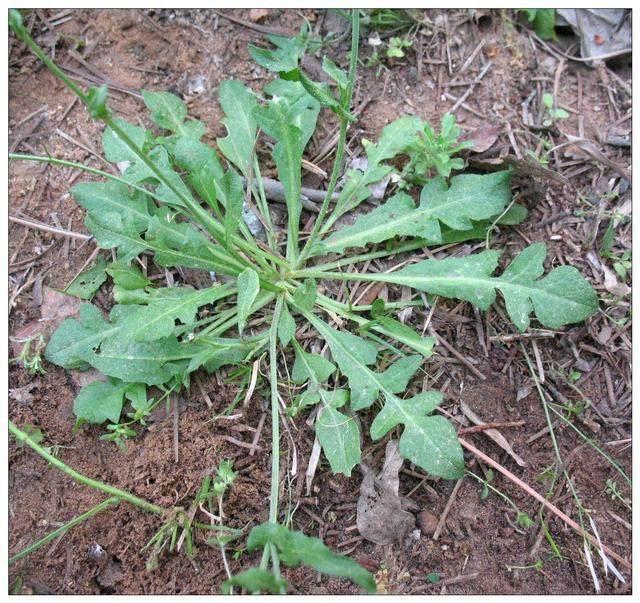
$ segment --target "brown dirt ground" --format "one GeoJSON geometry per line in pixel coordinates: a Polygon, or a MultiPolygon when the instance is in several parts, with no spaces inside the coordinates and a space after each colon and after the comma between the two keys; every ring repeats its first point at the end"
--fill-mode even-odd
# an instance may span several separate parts
{"type": "MultiPolygon", "coordinates": [[[[564,148],[551,152],[550,167],[571,178],[569,186],[552,186],[531,176],[516,182],[532,214],[523,226],[504,230],[493,240],[511,256],[528,241],[547,241],[554,263],[574,263],[591,279],[605,301],[602,314],[552,337],[516,339],[498,307],[482,317],[466,304],[438,304],[430,325],[486,377],[485,381],[442,346],[427,367],[425,382],[446,392],[446,411],[467,426],[458,402],[463,402],[487,422],[524,421],[523,427],[502,429],[514,450],[527,461],[522,469],[484,434],[467,434],[468,440],[543,493],[550,485],[540,474],[556,460],[548,433],[531,440],[547,423],[520,345],[545,369],[545,389],[556,401],[580,399],[559,375],[578,369],[582,374],[576,384],[592,405],[573,422],[631,474],[630,320],[620,326],[612,322],[630,313],[629,299],[609,295],[597,251],[611,211],[630,199],[630,187],[617,197],[607,194],[621,182],[619,169],[564,148]]],[[[351,135],[350,150],[355,151],[362,137],[375,138],[386,123],[402,113],[415,113],[434,122],[455,103],[442,94],[460,95],[469,87],[449,85],[472,80],[481,69],[478,59],[461,74],[460,68],[481,39],[486,42],[480,53],[494,65],[456,115],[467,131],[492,122],[501,128],[494,149],[522,153],[541,144],[541,131],[523,126],[521,104],[535,91],[529,112],[538,117],[542,93],[554,89],[571,116],[548,132],[553,144],[566,142],[560,131],[589,138],[618,166],[630,165],[630,150],[603,144],[630,126],[630,99],[621,81],[631,81],[627,64],[598,70],[570,61],[563,63],[535,42],[528,31],[508,24],[507,13],[452,11],[425,11],[443,30],[422,36],[405,58],[376,75],[376,68],[360,68],[354,106],[369,101],[351,135]]],[[[287,475],[284,501],[290,494],[295,528],[321,536],[332,549],[348,554],[375,572],[382,593],[514,594],[586,594],[594,591],[579,537],[548,512],[542,515],[562,558],[555,556],[541,529],[540,505],[498,474],[491,483],[536,521],[528,531],[516,526],[514,509],[494,493],[483,499],[481,484],[467,476],[452,502],[439,540],[424,535],[383,547],[356,538],[355,513],[360,477],[332,476],[324,463],[318,468],[310,496],[303,496],[304,475],[313,440],[312,430],[300,421],[295,436],[298,476],[287,475]],[[532,565],[542,559],[541,570],[513,568],[532,565]],[[433,585],[426,577],[436,572],[441,579],[433,585]]],[[[33,383],[32,397],[10,398],[9,415],[18,425],[37,424],[66,463],[83,473],[132,492],[159,505],[188,507],[207,470],[228,457],[243,469],[224,506],[230,526],[247,527],[268,518],[270,420],[266,420],[254,457],[222,437],[251,441],[261,416],[260,391],[236,422],[209,421],[230,403],[236,391],[222,376],[202,376],[213,407],[206,407],[196,387],[183,399],[179,414],[179,462],[175,463],[173,414],[161,413],[122,453],[111,443],[97,440],[99,429],[73,431],[72,403],[79,386],[63,369],[48,365],[46,375],[33,377],[14,364],[9,371],[10,389],[33,383]]],[[[208,123],[207,140],[225,135],[216,95],[220,81],[234,77],[260,87],[268,77],[248,60],[247,42],[260,42],[262,34],[207,11],[114,11],[38,10],[26,18],[39,42],[81,80],[104,77],[131,93],[143,88],[185,93],[188,78],[205,75],[205,92],[188,100],[190,114],[208,123]],[[73,59],[72,50],[83,40],[84,62],[73,59]]],[[[140,551],[159,527],[158,519],[124,504],[101,513],[10,568],[10,580],[23,579],[22,593],[217,594],[224,574],[219,550],[199,540],[197,556],[163,555],[158,570],[145,571],[148,554],[140,551]],[[87,550],[97,543],[107,551],[122,572],[115,583],[105,587],[87,550]]],[[[74,100],[69,92],[11,37],[9,64],[10,147],[21,152],[48,153],[100,167],[100,128],[74,100]]],[[[51,468],[35,454],[10,443],[9,550],[12,554],[103,499],[51,468]]],[[[24,333],[39,317],[43,285],[63,289],[91,256],[93,245],[10,224],[10,335],[24,333]]],[[[607,479],[615,479],[624,498],[631,491],[612,467],[561,422],[555,430],[565,467],[584,507],[596,522],[602,540],[626,559],[631,560],[630,510],[605,492],[607,479]]],[[[78,175],[70,169],[16,162],[10,168],[10,214],[84,233],[83,212],[66,193],[78,175]]],[[[407,467],[402,474],[401,492],[440,518],[455,484],[425,477],[407,467]]],[[[356,593],[350,584],[298,569],[284,571],[293,593],[356,593]]],[[[318,11],[271,11],[259,24],[295,33],[304,14],[323,34],[337,23],[318,11]]],[[[110,105],[128,120],[140,120],[140,101],[132,94],[112,90],[110,105]]],[[[561,477],[549,497],[570,517],[578,514],[566,480],[561,477]]],[[[631,593],[630,573],[624,585],[599,570],[604,593],[631,593]]],[[[321,123],[310,154],[313,158],[335,125],[330,118],[321,123]]],[[[257,561],[241,547],[230,568],[236,573],[257,561]]],[[[616,249],[630,248],[630,224],[617,230],[616,249]]],[[[365,451],[379,463],[385,445],[365,440],[365,451]]],[[[295,452],[285,432],[282,453],[288,472],[295,452]]],[[[336,60],[343,61],[348,41],[330,49],[336,60]]],[[[427,314],[415,309],[411,320],[421,328],[427,314]]],[[[471,470],[480,473],[487,469],[467,456],[471,470]]],[[[227,13],[249,22],[249,10],[227,13]]],[[[96,301],[109,307],[106,286],[96,301]]],[[[322,185],[317,176],[308,175],[307,185],[322,185]]],[[[394,298],[398,291],[377,292],[394,298]]]]}

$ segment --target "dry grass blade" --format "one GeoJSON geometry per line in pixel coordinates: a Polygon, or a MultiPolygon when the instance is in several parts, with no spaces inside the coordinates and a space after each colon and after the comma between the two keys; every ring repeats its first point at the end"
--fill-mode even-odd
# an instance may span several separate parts
{"type": "MultiPolygon", "coordinates": [[[[546,499],[535,490],[493,459],[481,451],[465,440],[459,439],[462,446],[471,452],[477,457],[490,465],[519,487],[528,494],[540,502],[550,511],[572,528],[584,538],[588,539],[591,543],[597,546],[597,540],[590,534],[584,531],[582,527],[546,499]]],[[[631,571],[632,568],[631,563],[604,545],[602,545],[603,550],[627,569],[631,571]]]]}
{"type": "MultiPolygon", "coordinates": [[[[519,466],[524,467],[526,463],[521,457],[515,453],[507,440],[500,432],[493,428],[489,428],[482,431],[488,436],[499,446],[509,454],[519,466]]],[[[459,404],[462,411],[471,421],[477,425],[484,425],[486,422],[470,409],[468,405],[461,400],[459,404]]]]}

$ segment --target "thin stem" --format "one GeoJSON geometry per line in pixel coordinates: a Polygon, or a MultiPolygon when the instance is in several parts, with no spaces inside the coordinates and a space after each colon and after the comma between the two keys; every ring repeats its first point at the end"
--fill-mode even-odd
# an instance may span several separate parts
{"type": "MultiPolygon", "coordinates": [[[[347,257],[323,264],[319,264],[309,268],[311,270],[316,270],[325,271],[340,268],[354,264],[364,262],[369,260],[387,257],[429,246],[429,242],[423,239],[416,239],[404,243],[392,249],[383,249],[369,252],[362,254],[347,257]]],[[[293,277],[304,276],[306,269],[305,269],[293,273],[293,277]]]]}
{"type": "Polygon", "coordinates": [[[275,250],[276,248],[275,241],[273,235],[275,231],[269,210],[268,204],[258,160],[254,153],[253,161],[253,165],[255,181],[254,184],[257,183],[257,187],[258,195],[256,196],[260,210],[266,223],[267,228],[266,230],[267,240],[270,247],[275,250]]]}
{"type": "Polygon", "coordinates": [[[277,523],[278,512],[280,451],[279,446],[279,412],[277,362],[277,337],[278,325],[284,301],[283,295],[279,295],[277,299],[269,336],[269,349],[271,404],[272,434],[272,453],[271,486],[269,521],[272,523],[277,523]]]}
{"type": "Polygon", "coordinates": [[[104,510],[110,506],[119,504],[121,499],[115,496],[109,498],[88,510],[84,513],[75,517],[71,520],[57,529],[51,532],[39,540],[25,548],[16,554],[9,558],[8,563],[10,565],[38,550],[43,546],[65,533],[72,528],[88,519],[94,515],[104,510]]]}
{"type": "MultiPolygon", "coordinates": [[[[310,254],[322,227],[340,174],[342,170],[347,131],[349,126],[349,118],[345,115],[341,115],[339,138],[331,176],[325,197],[309,237],[295,265],[298,268],[310,254]]],[[[359,40],[359,13],[357,9],[352,9],[352,32],[349,70],[347,86],[340,104],[347,115],[349,110],[353,93],[357,63],[359,40]]]]}
{"type": "MultiPolygon", "coordinates": [[[[277,299],[269,336],[269,351],[271,403],[272,438],[271,479],[269,523],[277,523],[278,517],[278,510],[280,462],[279,407],[278,393],[277,356],[277,337],[278,325],[284,302],[284,295],[280,294],[277,299]]],[[[275,546],[267,544],[264,549],[260,565],[261,569],[266,569],[270,556],[274,570],[280,566],[275,546]]]]}
{"type": "Polygon", "coordinates": [[[31,439],[29,435],[17,427],[13,422],[9,421],[9,430],[19,442],[26,444],[56,468],[68,475],[78,482],[130,503],[148,512],[160,515],[165,513],[164,509],[132,494],[96,480],[87,477],[79,473],[54,456],[49,452],[31,439]]]}

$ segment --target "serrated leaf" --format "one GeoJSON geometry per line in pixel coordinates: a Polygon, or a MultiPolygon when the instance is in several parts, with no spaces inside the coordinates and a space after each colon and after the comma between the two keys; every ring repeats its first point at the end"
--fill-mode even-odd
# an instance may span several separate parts
{"type": "Polygon", "coordinates": [[[202,127],[185,122],[187,115],[187,108],[185,102],[175,95],[168,92],[154,92],[146,90],[141,91],[145,105],[150,110],[152,120],[160,127],[182,136],[199,138],[203,133],[202,127]]]}
{"type": "MultiPolygon", "coordinates": [[[[315,424],[315,431],[323,451],[329,462],[333,473],[341,473],[350,478],[353,467],[359,463],[361,458],[360,441],[360,433],[358,425],[354,417],[341,413],[333,405],[326,403],[318,415],[315,424]]],[[[320,390],[320,396],[324,399],[324,392],[320,390]]]]}
{"type": "Polygon", "coordinates": [[[251,308],[260,290],[260,283],[258,274],[252,268],[247,268],[239,274],[237,281],[238,299],[237,298],[238,328],[241,335],[247,319],[250,314],[251,308]]]}
{"type": "Polygon", "coordinates": [[[65,293],[86,300],[90,300],[107,278],[105,271],[106,265],[106,261],[102,258],[92,267],[84,271],[75,278],[68,286],[65,290],[65,293]]]}
{"type": "Polygon", "coordinates": [[[490,174],[453,176],[449,187],[443,177],[431,180],[422,190],[419,205],[416,209],[412,198],[404,193],[399,193],[371,212],[358,218],[352,226],[344,228],[333,234],[324,242],[325,251],[342,253],[347,247],[363,247],[370,243],[377,243],[396,236],[410,236],[421,237],[433,244],[442,242],[440,222],[455,230],[470,230],[473,226],[472,220],[481,221],[501,213],[511,199],[510,180],[510,172],[505,171],[490,174]]]}
{"type": "Polygon", "coordinates": [[[464,469],[461,450],[454,428],[443,419],[449,427],[445,427],[439,417],[428,417],[442,398],[438,392],[424,392],[404,401],[394,394],[404,392],[410,379],[422,362],[421,356],[411,356],[400,358],[383,373],[377,373],[368,367],[376,361],[375,345],[347,332],[337,331],[310,313],[305,315],[323,339],[327,341],[334,359],[349,381],[353,410],[369,407],[381,394],[385,402],[383,408],[374,421],[371,428],[371,437],[377,440],[398,424],[404,424],[404,430],[400,440],[400,451],[402,455],[434,475],[449,478],[458,478],[464,469]]]}
{"type": "Polygon", "coordinates": [[[149,221],[145,241],[155,250],[154,261],[161,266],[179,266],[219,272],[223,274],[236,275],[244,269],[244,265],[230,255],[220,246],[212,243],[190,224],[176,221],[176,215],[166,208],[160,208],[149,221]]]}
{"type": "Polygon", "coordinates": [[[408,356],[400,358],[383,373],[378,373],[367,367],[376,362],[377,350],[375,344],[348,332],[334,329],[315,316],[307,313],[306,317],[318,331],[320,335],[328,344],[333,357],[343,374],[347,376],[351,393],[351,405],[354,410],[360,410],[369,407],[377,398],[381,391],[391,394],[400,393],[405,389],[411,376],[415,373],[424,359],[420,356],[408,356]]]}
{"type": "Polygon", "coordinates": [[[325,73],[332,79],[337,83],[339,89],[342,90],[346,89],[348,85],[348,77],[346,72],[338,67],[326,54],[323,58],[322,68],[325,73]]]}
{"type": "Polygon", "coordinates": [[[371,437],[375,440],[379,439],[400,423],[405,427],[399,442],[399,450],[402,456],[431,474],[450,479],[457,479],[464,475],[464,456],[454,428],[448,420],[440,416],[427,416],[442,402],[442,393],[433,391],[428,391],[407,400],[403,400],[395,396],[385,396],[384,407],[371,424],[371,437]]]}
{"type": "Polygon", "coordinates": [[[142,273],[137,267],[127,262],[119,261],[113,261],[106,267],[106,271],[111,277],[115,286],[119,287],[122,289],[130,291],[143,288],[152,283],[142,273]]]}
{"type": "Polygon", "coordinates": [[[81,389],[74,402],[73,411],[77,418],[92,424],[101,424],[107,421],[114,423],[118,423],[124,402],[124,396],[126,388],[126,384],[109,381],[104,382],[100,381],[94,381],[81,389]]]}
{"type": "Polygon", "coordinates": [[[244,341],[240,339],[228,338],[209,338],[199,341],[198,349],[191,356],[187,370],[187,372],[192,372],[203,366],[209,373],[213,372],[226,365],[241,364],[254,350],[255,344],[244,341]]]}
{"type": "Polygon", "coordinates": [[[414,116],[404,116],[388,125],[384,128],[377,144],[370,143],[366,144],[367,166],[365,170],[348,170],[345,184],[344,184],[332,213],[322,230],[326,232],[337,219],[346,212],[352,210],[371,195],[369,186],[381,180],[393,170],[391,166],[380,163],[394,157],[404,150],[408,142],[422,127],[422,121],[414,116]]]}
{"type": "Polygon", "coordinates": [[[278,337],[282,347],[286,347],[293,338],[294,338],[296,330],[296,324],[286,304],[283,304],[282,310],[278,326],[278,337]]]}
{"type": "Polygon", "coordinates": [[[311,380],[320,384],[325,382],[336,370],[336,366],[331,362],[320,355],[306,352],[299,346],[295,346],[295,352],[296,358],[292,372],[292,379],[294,383],[299,384],[305,383],[306,381],[311,380]]]}
{"type": "Polygon", "coordinates": [[[139,309],[134,306],[115,306],[110,315],[111,321],[106,321],[98,309],[88,304],[81,307],[79,319],[66,319],[53,335],[45,352],[45,356],[48,360],[65,368],[85,368],[92,366],[104,374],[126,382],[145,383],[150,386],[166,382],[186,368],[188,359],[193,352],[187,344],[180,344],[174,336],[168,337],[152,342],[137,342],[127,336],[127,330],[123,329],[127,318],[139,309]]]}
{"type": "Polygon", "coordinates": [[[242,218],[242,214],[244,202],[244,195],[242,181],[236,171],[230,168],[224,175],[216,187],[220,201],[222,202],[225,208],[224,222],[225,230],[226,244],[228,247],[231,236],[238,232],[242,218]]]}
{"type": "Polygon", "coordinates": [[[85,224],[95,237],[100,247],[109,249],[118,248],[121,258],[125,261],[134,257],[147,248],[144,242],[139,236],[147,227],[150,217],[148,210],[147,199],[144,195],[137,192],[132,193],[126,186],[118,183],[111,182],[95,183],[81,183],[73,187],[72,194],[79,204],[87,210],[85,224]]]}
{"type": "Polygon", "coordinates": [[[197,312],[200,307],[214,302],[230,294],[233,289],[229,286],[220,286],[216,285],[205,289],[196,290],[186,287],[161,288],[152,290],[147,299],[147,305],[138,308],[129,314],[122,324],[123,336],[141,342],[158,340],[172,335],[176,326],[174,321],[179,320],[185,325],[190,325],[195,319],[197,312]]]}
{"type": "Polygon", "coordinates": [[[313,309],[317,294],[317,284],[315,280],[311,279],[307,279],[294,291],[293,298],[294,304],[299,308],[306,311],[309,311],[313,309]]]}
{"type": "Polygon", "coordinates": [[[250,552],[262,548],[269,543],[275,546],[284,565],[291,567],[296,567],[302,564],[324,574],[349,579],[371,593],[376,592],[376,584],[372,575],[355,561],[346,556],[334,554],[319,538],[306,536],[302,532],[290,531],[284,526],[273,523],[266,523],[252,528],[247,541],[247,548],[250,552]]]}
{"type": "Polygon", "coordinates": [[[252,594],[266,592],[274,594],[279,594],[286,591],[287,583],[284,579],[278,578],[270,571],[256,567],[252,567],[235,575],[231,578],[224,581],[221,588],[223,594],[230,594],[231,587],[235,586],[239,587],[252,594]]]}
{"type": "Polygon", "coordinates": [[[257,124],[253,114],[255,108],[258,104],[255,94],[240,82],[235,80],[226,80],[220,86],[219,95],[221,105],[225,113],[222,123],[226,126],[228,134],[225,138],[221,138],[217,140],[218,147],[228,160],[232,162],[247,179],[252,171],[252,163],[257,133],[257,124]]]}
{"type": "Polygon", "coordinates": [[[153,400],[149,400],[147,396],[147,388],[145,384],[137,383],[128,383],[125,392],[125,398],[131,402],[131,405],[134,410],[147,410],[153,400]]]}
{"type": "Polygon", "coordinates": [[[52,336],[45,351],[45,357],[48,361],[68,369],[79,368],[87,368],[88,364],[86,359],[99,344],[103,338],[118,330],[106,320],[98,309],[90,304],[84,304],[80,307],[78,319],[65,319],[52,336]]]}
{"type": "Polygon", "coordinates": [[[211,208],[217,209],[216,181],[222,180],[223,170],[215,150],[202,142],[192,138],[180,137],[173,148],[174,159],[177,166],[187,171],[186,180],[201,198],[208,203],[211,208]]]}
{"type": "MultiPolygon", "coordinates": [[[[102,141],[105,158],[112,163],[118,163],[128,161],[132,163],[139,161],[138,157],[126,143],[122,141],[111,127],[107,127],[103,134],[102,141]]],[[[148,135],[147,131],[143,128],[131,124],[124,119],[116,118],[114,121],[120,129],[124,131],[128,137],[139,149],[143,149],[148,135]]]]}
{"type": "Polygon", "coordinates": [[[527,218],[528,214],[527,208],[519,204],[515,204],[510,207],[507,210],[504,214],[500,216],[497,223],[501,225],[516,225],[521,223],[527,218]]]}
{"type": "Polygon", "coordinates": [[[306,49],[308,37],[308,27],[305,21],[302,26],[301,30],[298,35],[292,38],[276,35],[266,35],[267,39],[277,48],[270,50],[260,48],[250,44],[249,51],[252,58],[257,64],[270,71],[283,72],[288,72],[297,68],[298,64],[306,49]]]}
{"type": "Polygon", "coordinates": [[[461,258],[430,259],[413,264],[393,273],[370,275],[358,275],[358,279],[380,281],[411,287],[418,290],[447,297],[466,300],[485,310],[494,302],[497,289],[502,293],[510,317],[521,332],[529,326],[529,316],[533,310],[542,325],[549,328],[558,328],[564,325],[582,321],[596,312],[598,308],[598,297],[588,282],[573,266],[559,266],[542,278],[546,247],[543,243],[535,243],[522,251],[500,277],[491,276],[497,265],[500,253],[496,251],[487,251],[461,258]]]}
{"type": "Polygon", "coordinates": [[[88,363],[106,375],[120,379],[127,382],[140,382],[149,385],[158,385],[167,382],[186,369],[188,360],[191,355],[186,345],[180,344],[175,337],[169,337],[151,342],[136,342],[129,339],[118,337],[108,337],[102,341],[98,352],[93,352],[86,357],[88,363]]]}
{"type": "Polygon", "coordinates": [[[304,88],[300,82],[295,81],[285,80],[278,78],[270,82],[264,87],[263,91],[267,94],[275,98],[284,98],[289,108],[289,116],[291,123],[300,129],[302,133],[302,147],[305,148],[316,128],[317,118],[320,111],[320,103],[310,95],[304,88]]]}

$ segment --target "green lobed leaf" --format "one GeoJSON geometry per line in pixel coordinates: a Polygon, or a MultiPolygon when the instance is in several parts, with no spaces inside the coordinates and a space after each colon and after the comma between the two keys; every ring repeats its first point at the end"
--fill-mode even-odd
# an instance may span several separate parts
{"type": "Polygon", "coordinates": [[[190,224],[177,221],[177,216],[167,208],[159,208],[149,220],[145,239],[148,244],[153,246],[155,251],[154,260],[159,266],[179,266],[219,272],[223,274],[236,275],[244,269],[244,265],[230,255],[220,246],[211,242],[190,224]]]}
{"type": "Polygon", "coordinates": [[[225,230],[225,242],[228,248],[232,236],[238,232],[242,218],[242,214],[244,202],[244,195],[242,181],[236,171],[230,168],[216,186],[219,198],[225,208],[224,222],[225,230]]]}
{"type": "Polygon", "coordinates": [[[374,330],[399,342],[404,344],[423,355],[425,357],[432,356],[435,339],[431,337],[425,337],[421,335],[408,326],[391,317],[385,316],[381,316],[372,321],[372,323],[364,328],[374,330]]]}
{"type": "Polygon", "coordinates": [[[257,134],[257,124],[253,114],[258,101],[254,93],[239,81],[233,80],[227,80],[220,85],[219,94],[220,100],[225,116],[222,120],[229,134],[225,137],[217,140],[218,147],[228,160],[232,162],[247,179],[252,171],[252,165],[257,134]]]}
{"type": "Polygon", "coordinates": [[[347,392],[343,392],[346,396],[335,403],[331,403],[328,394],[325,390],[319,390],[319,394],[324,404],[318,415],[315,424],[316,435],[324,453],[328,460],[333,473],[341,473],[350,478],[352,469],[361,461],[360,438],[360,430],[354,417],[338,411],[337,407],[346,401],[347,392]]]}
{"type": "Polygon", "coordinates": [[[203,366],[209,373],[213,372],[226,365],[233,365],[241,363],[255,351],[256,344],[233,338],[206,338],[198,341],[198,348],[191,356],[187,370],[187,372],[192,372],[203,366]]]}
{"type": "MultiPolygon", "coordinates": [[[[404,116],[387,125],[383,130],[377,144],[369,142],[365,144],[367,159],[367,167],[363,170],[349,170],[333,211],[323,228],[325,233],[340,216],[356,207],[371,195],[368,187],[384,178],[394,169],[390,166],[380,162],[393,158],[404,150],[408,141],[422,128],[422,121],[414,116],[404,116]]],[[[322,250],[314,250],[315,255],[322,250]]]]}
{"type": "Polygon", "coordinates": [[[237,298],[238,328],[241,335],[247,319],[250,314],[252,306],[260,290],[260,283],[258,274],[252,268],[247,268],[239,274],[237,281],[238,299],[237,298]]]}
{"type": "Polygon", "coordinates": [[[304,88],[300,82],[295,81],[285,80],[278,78],[270,82],[264,87],[263,91],[274,99],[281,98],[285,98],[288,107],[290,122],[302,131],[302,148],[306,147],[316,128],[317,119],[320,111],[320,103],[310,95],[304,88]]]}
{"type": "Polygon", "coordinates": [[[413,200],[406,193],[399,193],[371,212],[358,218],[352,226],[341,229],[329,237],[324,243],[325,251],[342,253],[347,247],[363,247],[370,243],[377,243],[396,236],[412,236],[424,238],[431,244],[436,244],[442,241],[440,222],[455,230],[470,230],[473,226],[472,220],[479,221],[488,219],[502,212],[511,199],[510,172],[504,171],[490,174],[453,176],[449,187],[443,177],[439,177],[430,181],[422,190],[419,207],[415,207],[413,200]]]}
{"type": "Polygon", "coordinates": [[[396,396],[385,396],[385,404],[372,423],[370,433],[374,440],[380,439],[400,423],[405,426],[399,442],[399,450],[403,457],[432,474],[448,479],[458,479],[464,475],[464,457],[455,430],[449,421],[441,416],[428,416],[442,402],[442,393],[434,391],[427,391],[406,400],[402,400],[396,396]]]}
{"type": "Polygon", "coordinates": [[[270,50],[260,48],[250,44],[249,51],[252,58],[257,64],[270,71],[283,72],[288,72],[297,68],[299,61],[302,57],[306,49],[308,41],[308,24],[304,22],[298,35],[292,38],[276,35],[266,35],[267,39],[277,48],[270,50]]]}
{"type": "Polygon", "coordinates": [[[371,437],[377,440],[398,424],[405,425],[399,447],[402,455],[434,475],[452,479],[460,477],[464,470],[462,451],[453,427],[444,419],[447,428],[438,417],[428,417],[442,398],[437,392],[424,392],[404,401],[395,395],[404,391],[411,377],[419,367],[423,359],[419,356],[409,356],[400,358],[383,373],[377,373],[367,366],[375,363],[377,354],[373,344],[350,333],[336,330],[311,314],[305,314],[323,339],[327,341],[334,359],[349,381],[353,410],[368,408],[381,394],[384,400],[383,410],[378,414],[371,427],[371,437]]]}
{"type": "Polygon", "coordinates": [[[278,336],[280,343],[285,348],[294,337],[296,330],[296,323],[285,303],[282,308],[282,309],[278,326],[278,336]]]}
{"type": "Polygon", "coordinates": [[[95,237],[100,247],[109,249],[117,248],[121,259],[126,261],[131,259],[146,249],[145,242],[140,238],[140,234],[147,228],[150,217],[148,210],[148,201],[144,194],[137,192],[132,192],[123,184],[111,182],[99,183],[81,183],[74,186],[71,192],[78,203],[87,210],[85,224],[89,230],[95,237]]]}
{"type": "Polygon", "coordinates": [[[151,283],[142,273],[137,267],[129,263],[118,260],[110,263],[106,268],[106,272],[110,275],[114,283],[114,285],[126,290],[131,290],[142,289],[151,283]]]}
{"type": "Polygon", "coordinates": [[[125,392],[127,388],[127,384],[110,381],[94,381],[81,389],[75,400],[73,409],[74,413],[78,419],[93,424],[101,424],[107,421],[114,423],[118,423],[123,405],[125,392]]]}
{"type": "Polygon", "coordinates": [[[309,311],[313,309],[317,294],[317,282],[313,279],[307,279],[294,291],[293,300],[295,305],[299,308],[303,310],[309,311]]]}
{"type": "Polygon", "coordinates": [[[334,329],[323,321],[311,314],[306,313],[306,317],[318,331],[320,335],[328,344],[333,357],[343,374],[347,376],[351,393],[351,405],[354,410],[360,410],[369,407],[377,398],[381,391],[391,394],[399,393],[405,390],[409,380],[422,363],[423,358],[417,355],[401,357],[383,373],[378,373],[367,367],[376,362],[377,350],[375,344],[351,333],[334,329]]]}
{"type": "MultiPolygon", "coordinates": [[[[111,127],[106,127],[102,139],[104,154],[106,159],[111,162],[116,163],[128,161],[134,163],[140,161],[137,156],[126,143],[122,141],[111,127]]],[[[117,118],[113,120],[126,134],[139,149],[143,149],[148,136],[147,131],[143,128],[134,125],[121,118],[117,118]]]]}
{"type": "Polygon", "coordinates": [[[199,138],[203,133],[202,128],[185,122],[187,115],[187,107],[183,100],[171,93],[167,92],[154,92],[146,90],[141,91],[145,105],[150,110],[152,120],[160,127],[182,136],[199,138]]]}
{"type": "Polygon", "coordinates": [[[199,196],[215,210],[219,209],[217,205],[216,182],[223,178],[223,170],[215,150],[202,142],[193,138],[179,137],[173,149],[174,160],[177,166],[187,171],[186,180],[199,196]]]}
{"type": "Polygon", "coordinates": [[[189,287],[177,287],[152,289],[147,299],[147,305],[138,307],[135,311],[131,312],[122,323],[123,336],[142,342],[147,341],[153,341],[167,337],[173,334],[176,320],[180,320],[185,325],[190,325],[195,320],[197,312],[200,307],[214,302],[232,293],[233,289],[229,286],[215,285],[205,289],[195,290],[189,287]]]}
{"type": "Polygon", "coordinates": [[[279,594],[286,591],[287,583],[284,579],[275,577],[273,573],[267,570],[256,567],[252,567],[235,575],[231,578],[224,581],[221,588],[223,594],[230,594],[233,586],[239,587],[252,594],[266,592],[274,594],[279,594]]]}
{"type": "Polygon", "coordinates": [[[336,82],[340,91],[342,91],[346,89],[348,85],[348,76],[346,72],[338,67],[326,54],[323,58],[322,67],[323,71],[332,79],[336,82]]]}
{"type": "Polygon", "coordinates": [[[106,336],[117,331],[116,327],[107,322],[100,311],[94,306],[90,304],[84,304],[80,306],[78,319],[71,318],[64,320],[52,336],[45,351],[45,357],[48,361],[68,369],[80,368],[84,369],[88,367],[87,358],[106,336]]]}
{"type": "Polygon", "coordinates": [[[65,368],[78,368],[85,369],[90,365],[104,374],[128,382],[144,383],[150,385],[165,383],[187,368],[187,360],[197,347],[186,344],[180,344],[176,338],[172,336],[150,342],[137,342],[128,336],[127,319],[140,308],[133,306],[115,306],[110,315],[110,321],[105,320],[100,311],[89,304],[81,306],[79,319],[66,319],[53,335],[45,351],[45,356],[48,360],[65,368]]]}
{"type": "Polygon", "coordinates": [[[323,383],[336,371],[336,366],[319,354],[305,352],[300,346],[295,346],[295,360],[292,372],[292,381],[297,384],[302,384],[309,380],[319,383],[323,383]]]}
{"type": "Polygon", "coordinates": [[[362,280],[374,280],[408,286],[418,290],[447,297],[465,300],[485,310],[494,302],[497,289],[503,294],[509,316],[520,331],[526,330],[530,322],[529,316],[533,311],[542,325],[549,328],[558,328],[567,324],[579,322],[594,314],[598,308],[598,297],[588,282],[573,266],[561,266],[553,270],[541,279],[546,251],[545,243],[535,243],[522,251],[507,268],[501,277],[490,276],[497,266],[500,253],[496,251],[487,251],[461,258],[429,259],[408,266],[396,272],[365,276],[362,280]]]}
{"type": "Polygon", "coordinates": [[[307,536],[301,532],[288,530],[285,526],[273,523],[266,523],[252,528],[247,541],[247,548],[250,552],[262,548],[267,544],[271,544],[275,546],[284,565],[291,567],[296,567],[302,564],[312,568],[321,573],[333,576],[347,578],[363,588],[369,593],[374,593],[376,589],[376,584],[372,575],[355,561],[346,556],[333,553],[320,539],[307,536]]]}
{"type": "Polygon", "coordinates": [[[107,278],[105,271],[107,265],[105,260],[100,258],[96,265],[84,271],[76,277],[65,289],[65,293],[86,300],[90,300],[107,278]]]}

